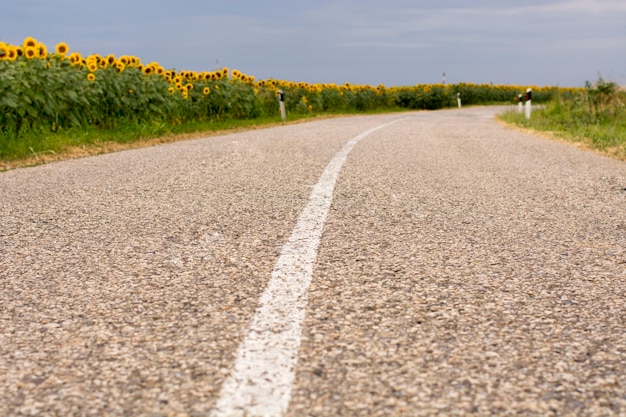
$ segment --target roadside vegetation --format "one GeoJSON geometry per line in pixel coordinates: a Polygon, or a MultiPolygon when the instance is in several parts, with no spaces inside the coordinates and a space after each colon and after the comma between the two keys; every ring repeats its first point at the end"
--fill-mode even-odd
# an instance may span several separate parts
{"type": "Polygon", "coordinates": [[[533,111],[529,121],[524,115],[514,111],[506,113],[500,116],[501,120],[524,128],[546,133],[554,137],[575,143],[582,147],[594,150],[617,159],[626,161],[626,90],[619,87],[616,83],[599,78],[595,83],[587,82],[585,88],[579,91],[566,94],[556,94],[544,107],[533,111]]]}
{"type": "MultiPolygon", "coordinates": [[[[462,83],[456,84],[422,84],[396,87],[344,84],[316,84],[273,79],[261,80],[235,69],[222,68],[201,72],[163,68],[158,62],[144,63],[137,57],[93,54],[86,56],[70,51],[68,44],[60,43],[52,50],[38,40],[28,37],[19,46],[0,42],[0,170],[47,161],[85,155],[209,134],[218,131],[282,123],[278,102],[278,91],[283,91],[288,121],[345,114],[418,110],[432,110],[456,106],[458,93],[464,105],[514,103],[527,86],[462,83]]],[[[570,103],[561,98],[589,94],[589,89],[529,86],[533,89],[533,103],[570,103]]],[[[609,103],[600,102],[594,112],[604,114],[609,103]]]]}

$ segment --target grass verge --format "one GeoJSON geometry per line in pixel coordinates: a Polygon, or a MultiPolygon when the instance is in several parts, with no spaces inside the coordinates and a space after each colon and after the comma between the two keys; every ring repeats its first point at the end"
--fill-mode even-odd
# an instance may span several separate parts
{"type": "Polygon", "coordinates": [[[498,115],[498,119],[527,133],[538,134],[548,138],[571,144],[583,149],[592,151],[622,161],[626,161],[626,118],[611,117],[593,121],[588,119],[578,118],[568,111],[566,116],[561,114],[562,110],[555,109],[559,104],[551,103],[544,109],[534,110],[529,121],[525,118],[524,114],[520,114],[515,110],[498,115]]]}
{"type": "Polygon", "coordinates": [[[204,122],[167,126],[163,124],[127,124],[114,129],[105,130],[92,127],[85,129],[74,129],[57,132],[41,132],[24,135],[17,140],[4,138],[0,143],[0,171],[89,156],[191,139],[200,138],[241,131],[294,123],[301,123],[309,120],[335,117],[339,117],[346,114],[305,114],[301,115],[292,115],[285,123],[278,117],[273,117],[239,120],[227,120],[219,122],[204,122]]]}

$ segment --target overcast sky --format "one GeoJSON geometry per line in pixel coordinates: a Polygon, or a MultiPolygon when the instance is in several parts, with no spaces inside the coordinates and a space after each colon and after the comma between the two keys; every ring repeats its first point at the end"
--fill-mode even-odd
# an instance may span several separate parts
{"type": "Polygon", "coordinates": [[[235,68],[258,79],[274,78],[295,81],[368,84],[393,86],[441,82],[444,70],[449,83],[467,82],[504,84],[582,86],[586,80],[595,81],[599,75],[626,85],[626,0],[272,0],[0,0],[0,40],[13,44],[20,43],[27,36],[33,36],[51,48],[62,40],[84,55],[92,53],[138,56],[144,63],[156,61],[168,69],[207,71],[222,67],[235,68]]]}

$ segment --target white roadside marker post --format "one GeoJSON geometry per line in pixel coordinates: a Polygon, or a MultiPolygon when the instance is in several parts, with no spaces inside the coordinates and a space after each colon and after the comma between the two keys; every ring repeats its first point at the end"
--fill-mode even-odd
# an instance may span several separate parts
{"type": "Polygon", "coordinates": [[[457,100],[458,108],[461,108],[461,103],[460,92],[457,92],[457,100]]]}
{"type": "Polygon", "coordinates": [[[286,113],[284,99],[284,93],[282,90],[278,90],[278,96],[280,109],[281,115],[282,120],[285,121],[286,119],[286,113]]]}
{"type": "Polygon", "coordinates": [[[526,92],[525,114],[526,119],[530,119],[531,113],[531,95],[532,93],[531,88],[528,88],[526,92]]]}
{"type": "Polygon", "coordinates": [[[523,95],[521,94],[519,94],[518,97],[518,113],[521,114],[523,113],[523,98],[522,100],[523,95]]]}

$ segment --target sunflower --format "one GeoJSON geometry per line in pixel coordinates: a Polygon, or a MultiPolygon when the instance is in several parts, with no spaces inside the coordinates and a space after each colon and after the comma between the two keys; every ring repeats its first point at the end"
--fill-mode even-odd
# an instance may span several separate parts
{"type": "Polygon", "coordinates": [[[24,47],[33,47],[37,46],[38,42],[35,38],[31,37],[28,37],[24,39],[23,44],[24,47]]]}
{"type": "Polygon", "coordinates": [[[17,55],[18,56],[23,56],[24,54],[24,48],[21,46],[17,46],[15,47],[17,55]]]}
{"type": "Polygon", "coordinates": [[[0,42],[0,59],[4,59],[7,55],[8,45],[2,42],[0,42]]]}
{"type": "Polygon", "coordinates": [[[16,48],[10,45],[9,45],[6,52],[6,56],[5,58],[11,61],[14,61],[17,57],[18,56],[16,48]]]}
{"type": "Polygon", "coordinates": [[[38,54],[40,58],[45,58],[48,54],[47,47],[42,43],[37,43],[36,47],[38,51],[38,54]]]}
{"type": "Polygon", "coordinates": [[[82,62],[82,58],[81,54],[77,52],[74,52],[69,55],[70,62],[73,64],[78,64],[82,62]]]}
{"type": "Polygon", "coordinates": [[[69,51],[69,48],[67,44],[63,42],[62,42],[58,44],[57,43],[55,50],[57,54],[65,56],[69,51]]]}
{"type": "Polygon", "coordinates": [[[28,47],[25,48],[24,55],[27,57],[25,58],[31,59],[35,58],[38,56],[38,52],[36,48],[28,46],[28,47]]]}
{"type": "Polygon", "coordinates": [[[96,78],[95,74],[91,73],[90,72],[87,76],[87,79],[90,81],[94,81],[96,78]]]}
{"type": "Polygon", "coordinates": [[[116,64],[117,61],[115,56],[113,54],[109,54],[105,59],[106,59],[106,61],[109,65],[113,65],[116,64]]]}
{"type": "Polygon", "coordinates": [[[95,60],[98,64],[104,59],[101,55],[97,54],[93,54],[88,57],[89,58],[95,60]]]}
{"type": "Polygon", "coordinates": [[[153,69],[150,65],[147,66],[143,68],[143,72],[145,75],[149,75],[153,73],[153,69]]]}
{"type": "Polygon", "coordinates": [[[228,77],[229,71],[229,69],[225,67],[225,68],[222,69],[221,74],[222,77],[228,77]]]}
{"type": "Polygon", "coordinates": [[[173,94],[175,91],[174,87],[169,87],[168,90],[170,94],[173,94]]]}
{"type": "Polygon", "coordinates": [[[124,71],[126,66],[121,62],[117,62],[115,65],[115,67],[119,72],[123,72],[124,71]]]}
{"type": "Polygon", "coordinates": [[[188,94],[187,90],[183,90],[182,93],[182,95],[184,99],[188,99],[188,94]]]}
{"type": "Polygon", "coordinates": [[[210,94],[210,89],[208,86],[203,89],[203,94],[206,95],[210,94]]]}
{"type": "Polygon", "coordinates": [[[185,85],[186,90],[189,91],[193,89],[193,84],[191,83],[189,83],[185,85]]]}
{"type": "Polygon", "coordinates": [[[89,70],[89,71],[94,72],[98,69],[98,66],[96,62],[94,61],[89,61],[87,62],[87,66],[89,70]]]}

